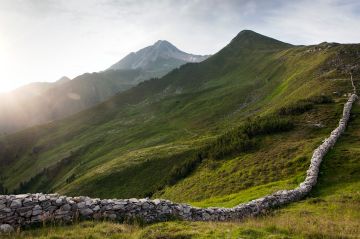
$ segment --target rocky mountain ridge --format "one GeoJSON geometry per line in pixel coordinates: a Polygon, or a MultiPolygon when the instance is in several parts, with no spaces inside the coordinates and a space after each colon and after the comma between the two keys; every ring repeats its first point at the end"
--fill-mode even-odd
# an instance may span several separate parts
{"type": "Polygon", "coordinates": [[[180,66],[181,64],[188,63],[195,63],[200,62],[208,58],[208,56],[190,54],[182,51],[169,42],[165,40],[159,40],[152,45],[144,48],[136,52],[132,52],[116,63],[109,68],[109,70],[128,69],[140,69],[154,71],[153,66],[159,64],[164,68],[174,67],[176,65],[180,66]],[[170,60],[170,63],[163,63],[164,60],[170,60]]]}

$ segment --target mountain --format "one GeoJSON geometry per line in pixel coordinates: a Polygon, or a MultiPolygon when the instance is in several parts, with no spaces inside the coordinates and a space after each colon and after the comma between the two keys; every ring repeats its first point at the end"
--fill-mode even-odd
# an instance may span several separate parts
{"type": "Polygon", "coordinates": [[[58,84],[63,84],[68,82],[72,80],[66,76],[64,76],[62,77],[54,83],[58,84]]]}
{"type": "Polygon", "coordinates": [[[75,78],[71,81],[65,78],[62,78],[54,83],[33,83],[15,90],[12,92],[0,95],[0,110],[2,113],[0,116],[0,133],[11,133],[25,128],[65,117],[78,112],[94,105],[107,99],[120,91],[128,89],[136,84],[135,80],[140,74],[140,70],[120,70],[95,73],[86,73],[75,78]]]}
{"type": "MultiPolygon", "coordinates": [[[[132,87],[145,80],[155,77],[159,77],[187,62],[198,62],[207,58],[204,56],[195,56],[181,51],[166,41],[159,41],[152,46],[147,47],[139,51],[143,65],[127,65],[123,64],[117,69],[110,69],[105,71],[93,73],[85,73],[71,80],[65,76],[53,83],[33,83],[15,90],[12,92],[0,95],[0,110],[2,113],[0,116],[0,134],[14,132],[32,126],[63,118],[95,105],[109,98],[117,93],[124,91],[132,87]]],[[[126,57],[119,62],[128,62],[128,58],[126,57]]]]}
{"type": "Polygon", "coordinates": [[[53,83],[49,82],[34,82],[18,88],[14,90],[10,93],[5,93],[1,95],[10,97],[13,95],[17,97],[18,98],[22,98],[25,100],[29,99],[33,97],[42,95],[44,93],[51,88],[55,86],[61,85],[61,84],[69,82],[70,80],[72,80],[65,76],[64,76],[60,78],[60,79],[53,83]]]}
{"type": "MultiPolygon", "coordinates": [[[[352,91],[350,71],[358,87],[360,75],[360,45],[327,43],[308,46],[294,46],[247,30],[239,33],[227,46],[201,63],[183,65],[161,78],[145,81],[96,106],[66,118],[0,138],[0,175],[2,187],[12,192],[57,192],[69,195],[85,195],[93,197],[112,198],[152,197],[169,199],[202,207],[215,206],[231,207],[243,202],[266,195],[280,189],[294,188],[304,179],[313,151],[333,129],[338,123],[348,93],[352,91]]],[[[261,224],[261,232],[247,230],[248,235],[263,235],[274,232],[283,232],[281,228],[291,225],[299,225],[297,231],[309,227],[304,218],[327,230],[335,230],[332,221],[339,223],[339,231],[349,227],[345,235],[353,235],[357,216],[354,212],[358,206],[357,197],[360,167],[356,139],[360,131],[358,117],[360,108],[357,104],[354,108],[354,116],[349,125],[349,130],[324,160],[318,186],[307,200],[271,216],[255,221],[243,222],[252,229],[261,224]],[[280,228],[268,226],[275,221],[282,224],[280,228]],[[334,216],[334,210],[341,213],[334,216]]],[[[233,227],[229,224],[220,224],[216,227],[233,227]]],[[[181,222],[179,228],[188,228],[187,224],[181,222]]],[[[314,237],[320,236],[314,232],[314,237]]]]}
{"type": "Polygon", "coordinates": [[[111,66],[108,70],[131,69],[141,69],[145,72],[146,76],[142,78],[160,77],[164,75],[170,71],[186,63],[195,63],[200,62],[208,58],[208,56],[196,55],[186,53],[180,50],[173,45],[169,42],[165,40],[160,40],[152,45],[142,49],[136,52],[132,52],[118,62],[111,66]]]}

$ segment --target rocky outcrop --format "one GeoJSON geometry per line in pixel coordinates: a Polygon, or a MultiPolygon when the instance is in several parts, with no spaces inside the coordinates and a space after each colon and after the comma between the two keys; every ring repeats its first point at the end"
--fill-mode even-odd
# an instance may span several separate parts
{"type": "Polygon", "coordinates": [[[346,125],[349,119],[352,106],[357,99],[355,86],[353,83],[354,91],[345,104],[343,109],[343,113],[337,128],[332,131],[329,137],[325,139],[321,145],[315,149],[312,156],[310,165],[307,171],[305,180],[296,188],[292,190],[282,190],[258,199],[246,203],[240,204],[232,208],[199,208],[184,204],[174,203],[170,201],[157,199],[153,200],[149,199],[95,199],[87,197],[68,197],[55,194],[40,194],[4,195],[0,195],[0,230],[4,232],[8,232],[12,231],[14,227],[24,226],[53,221],[72,222],[79,219],[105,219],[121,221],[130,221],[139,220],[145,222],[149,222],[164,221],[174,219],[178,219],[196,221],[217,221],[240,220],[246,217],[258,215],[267,211],[299,200],[306,196],[316,184],[320,165],[323,158],[326,154],[334,145],[341,134],[345,131],[346,125]]]}

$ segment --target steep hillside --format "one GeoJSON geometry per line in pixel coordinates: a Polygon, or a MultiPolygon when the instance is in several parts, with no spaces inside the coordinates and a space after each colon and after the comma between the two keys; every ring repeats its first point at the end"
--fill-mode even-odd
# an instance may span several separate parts
{"type": "Polygon", "coordinates": [[[359,76],[357,63],[359,56],[359,45],[322,44],[315,46],[292,46],[250,31],[242,31],[222,50],[202,63],[187,64],[171,72],[162,78],[146,81],[131,89],[117,95],[105,103],[66,119],[30,129],[2,138],[0,146],[0,172],[3,186],[10,191],[24,192],[33,191],[56,191],[73,195],[82,194],[97,197],[163,197],[178,201],[190,202],[200,206],[218,205],[229,206],[260,196],[278,189],[292,187],[303,179],[311,151],[336,125],[345,99],[344,95],[352,90],[348,72],[352,69],[355,79],[359,76]],[[283,127],[284,122],[292,127],[283,127]]]}
{"type": "Polygon", "coordinates": [[[65,76],[54,83],[33,83],[15,90],[9,93],[0,95],[0,134],[15,132],[24,128],[60,119],[95,105],[108,99],[115,94],[126,90],[145,80],[155,77],[160,77],[172,70],[188,62],[199,62],[206,59],[208,56],[199,56],[186,53],[181,51],[167,41],[159,41],[153,45],[143,49],[124,58],[108,70],[94,73],[86,73],[71,80],[65,76]],[[133,54],[137,57],[129,57],[133,54]]]}
{"type": "Polygon", "coordinates": [[[145,238],[149,239],[162,238],[244,238],[252,239],[265,238],[342,238],[357,238],[360,233],[360,194],[359,190],[360,186],[360,162],[358,141],[360,137],[360,103],[354,106],[352,113],[352,118],[345,133],[326,157],[322,163],[320,176],[318,184],[309,197],[299,202],[273,212],[262,217],[253,218],[240,222],[218,222],[214,223],[204,222],[188,222],[180,221],[159,223],[143,226],[122,224],[110,222],[85,222],[71,226],[58,227],[46,227],[34,230],[24,231],[14,235],[10,238],[39,238],[68,237],[79,238],[79,236],[97,238],[109,237],[114,238],[145,238]]]}

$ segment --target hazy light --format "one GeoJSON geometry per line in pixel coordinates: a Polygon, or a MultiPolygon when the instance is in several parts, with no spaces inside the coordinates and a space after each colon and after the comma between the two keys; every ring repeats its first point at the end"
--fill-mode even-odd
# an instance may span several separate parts
{"type": "Polygon", "coordinates": [[[165,39],[187,52],[197,54],[213,54],[224,46],[241,30],[248,29],[294,44],[315,44],[323,41],[358,42],[360,38],[360,33],[357,29],[360,24],[360,0],[300,0],[296,1],[278,0],[175,0],[61,0],[0,0],[0,91],[8,90],[33,81],[54,81],[63,76],[73,78],[82,73],[104,70],[130,52],[151,44],[160,39],[165,39]]]}
{"type": "Polygon", "coordinates": [[[15,63],[15,57],[12,53],[12,50],[10,44],[0,37],[0,67],[1,71],[0,76],[1,81],[0,82],[0,92],[4,92],[12,89],[22,84],[26,83],[26,81],[21,82],[21,80],[15,80],[12,75],[13,73],[15,76],[17,70],[14,63],[15,63]]]}

